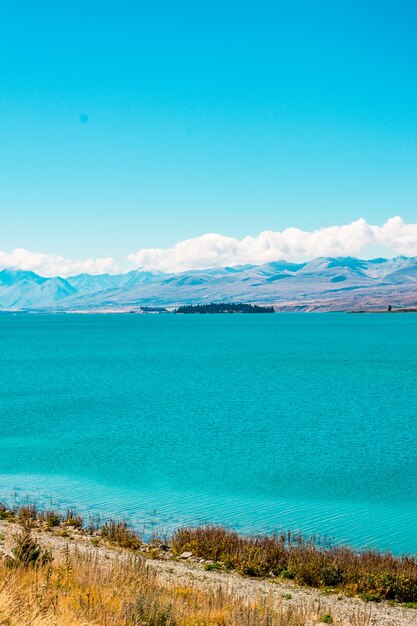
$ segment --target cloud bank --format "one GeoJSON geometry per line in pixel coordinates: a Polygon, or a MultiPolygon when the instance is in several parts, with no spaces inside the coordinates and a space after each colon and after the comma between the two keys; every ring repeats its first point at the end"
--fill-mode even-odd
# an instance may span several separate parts
{"type": "Polygon", "coordinates": [[[143,249],[127,257],[132,266],[165,272],[178,272],[190,269],[204,269],[242,264],[260,264],[283,259],[290,261],[304,261],[323,256],[356,256],[369,247],[381,246],[395,254],[417,255],[417,224],[407,224],[398,216],[388,220],[381,226],[370,225],[363,218],[346,225],[326,227],[313,231],[305,231],[295,228],[289,228],[282,231],[265,231],[254,237],[250,236],[240,239],[214,234],[208,234],[180,242],[170,248],[163,249],[159,248],[143,249]]]}
{"type": "Polygon", "coordinates": [[[113,258],[78,260],[70,260],[58,255],[33,252],[27,250],[23,248],[18,248],[9,253],[0,250],[0,268],[21,269],[21,270],[32,271],[42,276],[48,277],[59,276],[66,277],[72,275],[83,273],[93,274],[112,273],[116,273],[118,268],[113,258]]]}
{"type": "MultiPolygon", "coordinates": [[[[260,264],[278,260],[304,261],[323,256],[359,256],[368,249],[382,246],[388,256],[400,255],[417,256],[417,223],[406,224],[399,216],[387,220],[382,226],[369,225],[363,218],[346,225],[332,226],[312,231],[306,231],[295,228],[289,228],[282,231],[265,231],[256,236],[249,236],[239,239],[212,233],[182,241],[169,248],[144,248],[127,256],[127,264],[123,270],[142,268],[149,271],[174,272],[196,269],[204,269],[244,264],[260,264]]],[[[106,273],[114,274],[120,270],[113,257],[81,260],[70,260],[61,256],[30,251],[21,248],[10,252],[0,251],[0,268],[13,268],[33,271],[43,276],[68,276],[81,273],[97,274],[106,273]]]]}

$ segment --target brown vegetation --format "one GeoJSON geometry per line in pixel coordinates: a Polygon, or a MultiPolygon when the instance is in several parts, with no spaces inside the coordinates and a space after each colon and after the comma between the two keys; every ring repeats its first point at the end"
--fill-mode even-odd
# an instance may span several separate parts
{"type": "Polygon", "coordinates": [[[173,553],[178,555],[185,551],[190,551],[196,556],[222,564],[225,569],[233,569],[245,575],[254,576],[280,576],[293,579],[299,584],[319,588],[333,588],[350,595],[360,594],[365,600],[379,601],[383,599],[407,603],[417,602],[417,560],[415,556],[405,556],[397,557],[389,553],[367,550],[357,552],[350,547],[327,545],[289,533],[271,536],[259,536],[245,537],[220,527],[211,525],[197,528],[183,528],[174,533],[172,540],[173,553]]]}
{"type": "Polygon", "coordinates": [[[103,524],[100,531],[101,537],[114,545],[133,551],[139,550],[143,544],[138,536],[128,525],[126,521],[119,521],[111,520],[103,524]]]}
{"type": "MultiPolygon", "coordinates": [[[[147,568],[141,554],[151,557],[177,558],[185,551],[205,560],[205,571],[232,570],[249,577],[269,577],[276,580],[292,579],[300,585],[361,596],[365,600],[389,600],[415,607],[417,600],[417,559],[412,556],[397,557],[391,554],[374,551],[355,551],[349,547],[332,545],[289,533],[271,536],[244,537],[232,531],[216,526],[178,529],[169,542],[155,539],[146,545],[126,521],[87,522],[71,508],[64,514],[57,511],[39,511],[33,504],[12,508],[0,504],[0,518],[12,523],[10,528],[22,527],[18,533],[13,529],[14,546],[0,562],[0,626],[20,625],[91,626],[217,626],[300,626],[321,621],[313,606],[270,603],[269,599],[250,601],[208,588],[206,592],[190,585],[180,586],[161,582],[153,571],[147,568]],[[110,559],[105,551],[97,551],[96,556],[78,549],[67,550],[63,559],[47,550],[37,542],[42,536],[40,530],[45,537],[78,538],[91,547],[112,546],[117,558],[110,559]]],[[[326,623],[339,623],[333,616],[325,614],[326,623]]],[[[369,623],[361,619],[353,622],[358,626],[369,623]]]]}
{"type": "Polygon", "coordinates": [[[304,626],[312,617],[317,624],[320,619],[312,607],[306,606],[301,610],[274,604],[268,599],[248,602],[218,590],[204,592],[189,585],[169,585],[161,583],[154,572],[147,567],[144,558],[124,553],[118,558],[107,560],[99,553],[93,554],[67,550],[58,561],[46,562],[37,543],[30,535],[29,529],[16,537],[16,554],[29,543],[34,550],[30,559],[16,559],[12,567],[4,562],[0,563],[0,624],[11,626],[135,626],[304,626]]]}

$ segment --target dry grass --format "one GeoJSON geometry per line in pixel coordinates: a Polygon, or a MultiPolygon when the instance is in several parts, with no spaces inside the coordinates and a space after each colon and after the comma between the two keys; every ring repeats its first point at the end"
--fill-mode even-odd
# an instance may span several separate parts
{"type": "MultiPolygon", "coordinates": [[[[164,584],[145,565],[140,553],[145,551],[148,557],[165,553],[167,558],[178,556],[185,551],[191,551],[193,555],[207,560],[205,569],[234,570],[246,576],[282,577],[306,586],[340,591],[346,595],[361,595],[364,599],[378,601],[385,599],[405,603],[417,603],[417,557],[396,557],[391,554],[372,551],[356,552],[349,547],[328,545],[288,533],[279,535],[246,537],[217,526],[179,529],[168,543],[156,540],[146,545],[125,521],[86,522],[72,509],[63,514],[56,511],[39,511],[33,504],[12,508],[0,504],[0,519],[21,525],[23,531],[15,534],[15,547],[0,563],[0,626],[30,625],[79,626],[209,626],[300,626],[321,622],[311,604],[281,602],[278,606],[265,599],[249,603],[221,592],[164,584]],[[125,551],[116,551],[120,556],[119,561],[107,558],[105,552],[97,552],[95,557],[67,551],[64,559],[55,559],[32,538],[32,529],[60,537],[79,537],[93,546],[109,544],[125,551]]],[[[356,620],[342,623],[364,626],[370,622],[361,614],[356,620]]],[[[327,623],[339,624],[333,615],[327,623]]]]}
{"type": "Polygon", "coordinates": [[[20,565],[11,569],[4,564],[0,563],[0,625],[5,626],[269,626],[305,626],[313,618],[317,624],[319,620],[312,607],[306,606],[296,610],[274,604],[268,598],[250,603],[220,591],[203,592],[195,587],[162,584],[141,557],[125,554],[115,559],[107,560],[101,555],[83,554],[66,550],[59,560],[37,566],[20,565]]]}
{"type": "Polygon", "coordinates": [[[234,532],[215,526],[205,526],[198,528],[184,528],[177,531],[172,538],[172,549],[177,555],[184,551],[190,551],[196,556],[221,563],[225,569],[234,569],[245,575],[254,576],[280,576],[293,579],[300,584],[312,587],[337,589],[349,595],[359,594],[366,600],[379,601],[383,599],[401,602],[417,602],[417,560],[415,556],[407,556],[397,557],[392,554],[366,550],[358,552],[346,546],[323,545],[313,540],[306,540],[299,535],[285,534],[270,536],[243,537],[234,532]]]}
{"type": "Polygon", "coordinates": [[[101,537],[113,545],[115,545],[133,551],[139,550],[143,545],[143,544],[139,537],[128,525],[126,521],[119,521],[111,520],[103,524],[100,530],[101,537]]]}

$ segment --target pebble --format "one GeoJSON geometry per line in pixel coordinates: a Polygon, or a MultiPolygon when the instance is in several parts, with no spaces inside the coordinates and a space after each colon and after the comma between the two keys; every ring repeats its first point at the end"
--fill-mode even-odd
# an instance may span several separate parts
{"type": "Polygon", "coordinates": [[[186,551],[185,551],[177,558],[182,559],[188,559],[193,556],[192,552],[186,551]]]}

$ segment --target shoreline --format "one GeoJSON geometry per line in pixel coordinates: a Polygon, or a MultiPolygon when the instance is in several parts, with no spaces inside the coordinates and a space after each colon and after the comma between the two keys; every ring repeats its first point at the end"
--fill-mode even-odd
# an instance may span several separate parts
{"type": "MultiPolygon", "coordinates": [[[[229,604],[233,601],[254,609],[267,606],[269,610],[279,612],[284,621],[269,621],[268,624],[303,626],[313,626],[324,623],[331,623],[337,626],[410,626],[417,623],[417,610],[399,605],[391,605],[386,602],[367,602],[357,597],[350,597],[337,591],[331,592],[327,589],[316,589],[298,585],[292,581],[275,578],[254,578],[243,576],[235,572],[227,572],[208,567],[212,562],[187,554],[175,556],[167,551],[160,552],[151,544],[144,544],[134,557],[129,549],[120,547],[102,539],[98,530],[89,535],[72,527],[63,535],[61,528],[49,529],[37,527],[32,529],[33,536],[43,549],[49,550],[53,559],[52,566],[62,572],[70,558],[93,563],[96,579],[100,570],[106,571],[119,566],[126,572],[132,564],[132,558],[137,559],[142,569],[155,576],[155,583],[159,594],[164,590],[180,589],[182,594],[191,595],[198,592],[200,601],[221,595],[229,604]],[[330,621],[323,622],[324,617],[330,621]]],[[[21,528],[19,523],[1,520],[0,525],[0,549],[3,557],[11,554],[13,539],[21,528]]],[[[49,624],[49,621],[30,621],[26,624],[49,624]]],[[[90,625],[90,621],[84,621],[85,626],[90,625]]],[[[214,625],[218,622],[207,622],[214,625]]],[[[18,622],[8,622],[13,625],[18,622]]],[[[57,625],[62,622],[52,622],[57,625]]]]}
{"type": "Polygon", "coordinates": [[[44,550],[49,552],[58,571],[67,557],[95,559],[97,567],[106,569],[110,563],[119,562],[127,565],[132,558],[137,559],[153,572],[162,586],[189,588],[205,594],[220,592],[246,603],[255,605],[259,598],[268,599],[272,608],[304,615],[305,621],[294,622],[293,626],[321,624],[320,615],[329,615],[333,621],[326,622],[342,626],[405,626],[417,623],[417,603],[409,601],[417,595],[410,587],[411,581],[417,582],[417,562],[415,557],[400,558],[381,555],[374,551],[359,553],[342,546],[335,549],[305,541],[299,535],[263,536],[246,538],[216,526],[180,529],[169,538],[156,536],[146,542],[123,521],[110,521],[100,525],[91,523],[85,526],[84,520],[69,508],[65,516],[54,510],[37,510],[34,505],[29,504],[13,510],[0,506],[0,550],[2,563],[13,556],[13,545],[20,533],[29,532],[44,550]],[[361,581],[371,581],[370,591],[359,593],[359,587],[340,580],[338,585],[334,579],[336,562],[342,574],[355,566],[354,558],[363,560],[364,576],[361,581]],[[399,586],[405,578],[406,567],[410,578],[402,593],[410,594],[408,603],[391,600],[386,581],[393,580],[392,593],[398,593],[399,586]],[[291,555],[285,570],[274,570],[277,554],[281,559],[285,550],[291,555]],[[326,582],[316,584],[311,577],[318,566],[330,575],[326,582]],[[379,587],[382,595],[377,597],[375,592],[379,587]],[[295,574],[290,576],[291,567],[295,574]]]}
{"type": "Polygon", "coordinates": [[[43,315],[47,316],[66,315],[128,315],[140,316],[193,315],[251,315],[261,313],[273,313],[277,315],[285,313],[300,314],[321,314],[325,313],[338,314],[384,314],[417,313],[417,307],[400,307],[390,310],[386,307],[378,309],[359,308],[355,309],[351,306],[332,308],[331,304],[325,301],[299,302],[254,302],[246,305],[260,309],[272,309],[267,311],[246,311],[242,310],[236,311],[197,311],[198,307],[204,305],[169,305],[165,307],[154,307],[154,310],[142,310],[148,308],[139,306],[135,307],[96,308],[86,309],[0,309],[0,316],[10,315],[21,316],[43,315]],[[195,309],[191,311],[183,311],[179,309],[195,309]],[[158,308],[165,310],[155,310],[158,308]]]}

